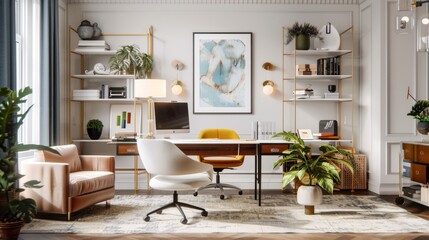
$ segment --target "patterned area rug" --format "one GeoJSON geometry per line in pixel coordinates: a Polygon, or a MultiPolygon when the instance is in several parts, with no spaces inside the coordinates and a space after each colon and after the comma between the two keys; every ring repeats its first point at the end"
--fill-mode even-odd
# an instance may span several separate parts
{"type": "Polygon", "coordinates": [[[324,195],[323,204],[316,207],[316,215],[304,215],[304,208],[296,203],[296,195],[264,195],[262,206],[258,208],[257,201],[253,200],[253,195],[233,196],[223,200],[213,195],[200,195],[196,197],[189,195],[180,195],[178,200],[206,208],[208,216],[202,217],[200,211],[184,209],[188,220],[188,225],[180,224],[181,214],[174,208],[167,209],[161,214],[153,214],[149,223],[143,220],[146,213],[172,200],[172,196],[166,195],[118,195],[111,202],[111,207],[107,210],[104,203],[93,206],[79,213],[73,222],[37,219],[23,227],[22,233],[217,233],[318,233],[325,232],[335,233],[344,232],[365,233],[426,232],[429,228],[429,222],[413,215],[403,209],[385,201],[376,196],[340,195],[324,195]]]}

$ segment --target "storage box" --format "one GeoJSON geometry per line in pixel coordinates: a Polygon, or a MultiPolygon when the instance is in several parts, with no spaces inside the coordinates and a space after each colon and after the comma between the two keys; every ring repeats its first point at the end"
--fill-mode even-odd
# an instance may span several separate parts
{"type": "Polygon", "coordinates": [[[428,196],[429,192],[428,189],[428,185],[422,185],[421,190],[421,201],[427,203],[429,202],[428,200],[428,196]]]}
{"type": "Polygon", "coordinates": [[[362,154],[356,154],[354,155],[355,165],[355,171],[354,175],[345,167],[342,165],[340,165],[340,170],[341,168],[340,174],[341,182],[335,185],[336,188],[343,189],[352,189],[350,190],[359,189],[367,189],[367,170],[366,155],[362,154]]]}

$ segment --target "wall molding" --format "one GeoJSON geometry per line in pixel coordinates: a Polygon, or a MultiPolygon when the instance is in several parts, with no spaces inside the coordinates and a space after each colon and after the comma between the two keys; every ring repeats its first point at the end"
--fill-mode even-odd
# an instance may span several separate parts
{"type": "Polygon", "coordinates": [[[68,0],[68,4],[85,4],[83,3],[97,4],[101,3],[106,4],[144,4],[175,5],[188,5],[192,4],[199,5],[217,5],[222,4],[226,5],[230,4],[239,5],[334,5],[359,5],[360,0],[68,0]]]}

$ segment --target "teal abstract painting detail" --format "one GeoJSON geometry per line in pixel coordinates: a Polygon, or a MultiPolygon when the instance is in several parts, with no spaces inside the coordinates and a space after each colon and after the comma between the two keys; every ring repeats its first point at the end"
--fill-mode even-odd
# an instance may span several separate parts
{"type": "Polygon", "coordinates": [[[194,113],[251,113],[251,33],[194,33],[194,113]]]}

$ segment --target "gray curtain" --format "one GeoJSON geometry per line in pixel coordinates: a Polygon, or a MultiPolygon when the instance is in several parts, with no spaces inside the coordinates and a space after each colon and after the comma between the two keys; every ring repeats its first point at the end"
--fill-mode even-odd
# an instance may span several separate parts
{"type": "Polygon", "coordinates": [[[16,91],[16,41],[15,18],[15,0],[1,0],[0,3],[0,88],[5,86],[10,88],[16,91]]]}
{"type": "Polygon", "coordinates": [[[41,109],[41,143],[47,145],[58,145],[60,138],[60,114],[59,103],[60,105],[59,72],[59,37],[58,4],[58,0],[43,1],[41,3],[41,109]]]}

